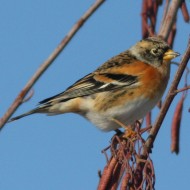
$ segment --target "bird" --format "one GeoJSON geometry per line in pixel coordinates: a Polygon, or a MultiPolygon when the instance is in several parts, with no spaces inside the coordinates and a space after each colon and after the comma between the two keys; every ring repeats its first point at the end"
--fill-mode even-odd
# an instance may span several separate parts
{"type": "Polygon", "coordinates": [[[148,112],[152,110],[162,97],[167,86],[170,74],[170,70],[171,60],[180,55],[179,53],[173,51],[165,41],[159,37],[155,36],[156,37],[149,37],[141,40],[127,50],[111,58],[100,66],[93,72],[85,76],[66,89],[66,90],[52,97],[40,101],[37,107],[23,114],[10,119],[11,122],[32,114],[41,113],[49,115],[54,115],[68,113],[75,113],[81,115],[95,125],[99,129],[106,132],[114,130],[118,130],[122,127],[120,123],[125,125],[123,126],[132,125],[136,121],[144,117],[148,112]]]}

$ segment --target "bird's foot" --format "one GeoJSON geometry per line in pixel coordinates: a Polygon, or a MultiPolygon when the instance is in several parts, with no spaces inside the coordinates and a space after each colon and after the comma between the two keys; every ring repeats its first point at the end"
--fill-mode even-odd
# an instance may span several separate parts
{"type": "Polygon", "coordinates": [[[130,126],[127,126],[118,120],[114,118],[112,118],[112,122],[113,121],[116,123],[121,127],[125,129],[125,131],[123,134],[119,129],[115,130],[117,134],[122,135],[123,138],[130,139],[135,139],[137,135],[137,132],[133,130],[130,126]]]}

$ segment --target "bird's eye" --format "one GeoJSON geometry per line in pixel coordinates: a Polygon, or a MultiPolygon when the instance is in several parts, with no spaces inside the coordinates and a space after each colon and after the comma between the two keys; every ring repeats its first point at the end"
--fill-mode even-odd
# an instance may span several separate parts
{"type": "Polygon", "coordinates": [[[150,53],[154,55],[157,55],[158,53],[158,49],[154,49],[156,48],[152,49],[151,49],[150,53]]]}

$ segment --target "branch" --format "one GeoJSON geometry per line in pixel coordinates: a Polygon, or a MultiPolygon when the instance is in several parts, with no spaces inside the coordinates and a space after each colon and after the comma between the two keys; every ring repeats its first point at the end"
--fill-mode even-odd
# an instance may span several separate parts
{"type": "Polygon", "coordinates": [[[2,129],[2,128],[11,116],[22,103],[24,98],[31,88],[36,82],[39,78],[53,62],[61,52],[66,46],[71,39],[72,39],[75,34],[82,26],[87,20],[97,9],[105,0],[96,0],[96,1],[84,14],[74,25],[68,33],[60,43],[55,49],[44,62],[34,74],[21,91],[16,98],[12,104],[8,109],[4,115],[0,120],[0,129],[2,129]]]}
{"type": "Polygon", "coordinates": [[[176,94],[180,92],[182,92],[190,89],[190,86],[187,86],[185,87],[174,91],[173,93],[176,94]]]}
{"type": "Polygon", "coordinates": [[[162,107],[160,111],[160,113],[158,117],[155,122],[154,126],[153,127],[150,131],[149,137],[147,139],[145,144],[146,150],[143,151],[143,155],[144,157],[147,153],[147,151],[150,152],[153,145],[155,139],[163,121],[170,106],[175,96],[175,92],[182,76],[188,62],[190,58],[190,42],[189,40],[188,46],[180,64],[176,73],[173,81],[162,107]]]}
{"type": "Polygon", "coordinates": [[[161,23],[161,27],[159,32],[159,36],[162,36],[165,41],[168,37],[171,30],[173,24],[176,18],[177,12],[183,0],[175,0],[171,1],[168,11],[165,17],[165,14],[164,17],[162,20],[163,22],[161,23]]]}

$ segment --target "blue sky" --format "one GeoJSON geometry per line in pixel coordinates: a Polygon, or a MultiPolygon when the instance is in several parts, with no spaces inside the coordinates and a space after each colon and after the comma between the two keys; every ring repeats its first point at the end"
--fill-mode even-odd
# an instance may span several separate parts
{"type": "MultiPolygon", "coordinates": [[[[0,188],[4,190],[16,189],[21,190],[52,190],[56,189],[83,190],[96,189],[98,182],[98,170],[104,167],[106,160],[101,150],[108,145],[113,132],[105,133],[100,131],[82,117],[72,114],[66,114],[57,116],[49,117],[42,115],[34,115],[6,125],[0,134],[0,188]]],[[[59,0],[55,1],[45,0],[38,1],[12,0],[1,0],[0,15],[1,28],[0,33],[0,64],[1,72],[0,115],[3,115],[16,96],[40,65],[54,49],[71,27],[89,7],[95,1],[91,0],[75,1],[59,0]]],[[[18,115],[33,108],[39,101],[63,91],[70,85],[80,78],[92,71],[109,58],[127,49],[141,38],[141,1],[123,0],[117,1],[111,0],[105,2],[101,8],[94,14],[77,34],[53,64],[33,87],[35,93],[31,100],[20,107],[14,115],[18,115]]],[[[169,111],[157,138],[153,151],[152,158],[155,164],[156,180],[156,189],[185,189],[189,184],[189,168],[190,153],[189,139],[190,129],[188,123],[189,114],[187,110],[190,106],[189,96],[187,97],[184,109],[183,122],[181,129],[180,154],[176,156],[170,152],[170,131],[173,112],[177,101],[181,96],[177,96],[169,111]]],[[[178,27],[174,50],[183,53],[186,47],[190,29],[189,24],[184,24],[180,11],[177,23],[178,27]]],[[[172,65],[171,78],[172,80],[177,67],[172,65]]],[[[159,21],[160,23],[162,10],[159,10],[159,21]]],[[[157,107],[154,111],[154,119],[158,111],[157,107]]],[[[187,1],[188,8],[190,11],[190,2],[187,1]]],[[[177,57],[176,61],[181,60],[177,57]]]]}

